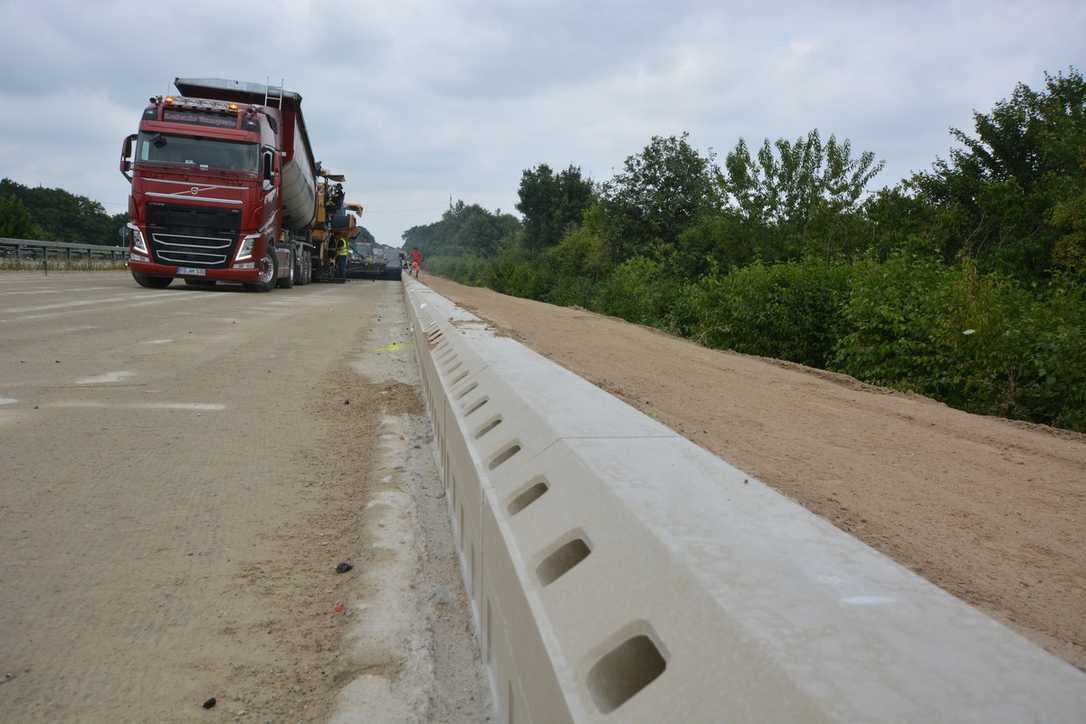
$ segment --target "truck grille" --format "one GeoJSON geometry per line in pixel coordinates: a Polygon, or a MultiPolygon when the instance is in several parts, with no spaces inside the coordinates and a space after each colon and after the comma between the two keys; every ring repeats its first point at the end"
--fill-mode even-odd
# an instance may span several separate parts
{"type": "Polygon", "coordinates": [[[224,268],[228,267],[238,240],[241,217],[240,210],[164,203],[152,203],[147,206],[148,228],[152,253],[158,261],[169,264],[210,268],[224,268]]]}

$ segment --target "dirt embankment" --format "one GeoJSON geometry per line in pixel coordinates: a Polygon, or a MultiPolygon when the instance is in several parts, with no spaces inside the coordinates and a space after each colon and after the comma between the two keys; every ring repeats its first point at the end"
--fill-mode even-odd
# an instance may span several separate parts
{"type": "Polygon", "coordinates": [[[1086,436],[954,410],[932,400],[875,389],[851,378],[766,359],[713,350],[644,327],[577,309],[557,307],[425,276],[422,281],[549,358],[597,384],[770,485],[948,591],[1002,621],[1078,667],[1086,669],[1086,436]]]}

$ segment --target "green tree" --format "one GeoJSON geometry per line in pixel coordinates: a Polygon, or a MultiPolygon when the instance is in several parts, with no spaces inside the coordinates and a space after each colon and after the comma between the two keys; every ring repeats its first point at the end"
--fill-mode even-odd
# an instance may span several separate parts
{"type": "Polygon", "coordinates": [[[119,241],[118,231],[127,222],[127,214],[108,215],[101,203],[83,196],[76,195],[59,188],[28,187],[7,178],[0,180],[0,195],[10,195],[19,199],[30,215],[32,222],[38,227],[43,238],[54,240],[109,245],[116,245],[119,241]]]}
{"type": "Polygon", "coordinates": [[[518,191],[519,200],[515,208],[524,215],[524,244],[528,250],[537,250],[557,244],[565,233],[579,222],[585,209],[593,203],[595,194],[592,182],[582,177],[581,168],[571,165],[556,175],[547,164],[541,164],[533,168],[524,170],[518,191]]]}
{"type": "Polygon", "coordinates": [[[494,256],[502,247],[515,243],[522,226],[516,217],[499,211],[491,212],[476,204],[467,204],[461,200],[454,203],[444,212],[440,221],[425,225],[412,227],[402,234],[405,249],[419,248],[425,256],[461,255],[494,256]]]}
{"type": "Polygon", "coordinates": [[[703,155],[689,143],[687,132],[680,136],[654,137],[640,153],[627,158],[622,171],[602,185],[601,196],[611,227],[609,235],[613,248],[613,259],[618,262],[637,254],[644,254],[653,246],[674,245],[681,233],[702,214],[721,207],[720,185],[713,152],[703,155]]]}
{"type": "Polygon", "coordinates": [[[29,212],[19,198],[11,194],[0,194],[0,237],[23,239],[36,239],[41,238],[41,230],[33,223],[29,212]]]}
{"type": "Polygon", "coordinates": [[[1074,232],[1073,200],[1086,190],[1086,84],[1081,73],[1072,67],[1066,74],[1046,75],[1044,88],[1038,91],[1020,82],[1009,97],[997,103],[989,113],[974,112],[974,135],[952,128],[951,133],[961,146],[950,151],[949,160],[937,159],[931,171],[915,174],[909,183],[919,196],[936,209],[932,232],[947,262],[961,256],[975,257],[983,269],[993,269],[1022,278],[1042,278],[1067,254],[1054,255],[1058,239],[1074,232]]]}
{"type": "Polygon", "coordinates": [[[745,225],[773,229],[772,236],[763,237],[756,252],[759,258],[777,259],[796,258],[808,251],[826,257],[840,255],[848,258],[858,253],[863,230],[860,208],[867,186],[885,165],[871,152],[863,152],[854,158],[850,140],[839,141],[833,134],[824,144],[817,129],[792,142],[782,138],[771,144],[767,138],[754,157],[742,138],[725,158],[722,187],[745,225]]]}

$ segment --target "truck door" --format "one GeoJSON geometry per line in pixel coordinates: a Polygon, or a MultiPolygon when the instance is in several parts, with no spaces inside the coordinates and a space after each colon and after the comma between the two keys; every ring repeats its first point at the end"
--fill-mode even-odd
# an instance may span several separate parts
{"type": "Polygon", "coordinates": [[[262,190],[263,204],[261,226],[266,232],[265,238],[275,247],[274,252],[277,258],[281,272],[285,269],[284,264],[289,261],[289,252],[285,255],[279,252],[279,243],[280,229],[282,222],[279,212],[281,207],[281,192],[280,163],[279,154],[272,148],[268,146],[263,146],[261,156],[262,190]]]}

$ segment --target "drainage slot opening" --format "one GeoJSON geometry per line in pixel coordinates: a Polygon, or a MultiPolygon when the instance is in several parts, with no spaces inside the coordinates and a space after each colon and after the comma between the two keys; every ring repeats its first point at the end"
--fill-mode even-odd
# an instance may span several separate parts
{"type": "Polygon", "coordinates": [[[508,505],[508,511],[510,515],[515,515],[534,502],[542,496],[550,488],[544,479],[535,483],[522,492],[515,496],[508,505]]]}
{"type": "Polygon", "coordinates": [[[586,542],[581,537],[564,544],[544,559],[537,567],[537,575],[542,586],[547,586],[565,574],[586,558],[591,552],[586,542]]]}
{"type": "Polygon", "coordinates": [[[469,416],[478,410],[485,405],[489,401],[489,397],[484,397],[475,402],[465,409],[464,414],[465,417],[469,416]]]}
{"type": "Polygon", "coordinates": [[[457,361],[456,363],[446,368],[445,373],[450,374],[457,369],[462,366],[462,361],[457,361]]]}
{"type": "Polygon", "coordinates": [[[488,467],[489,470],[493,470],[511,458],[521,450],[520,444],[515,443],[514,444],[506,448],[491,461],[488,467]]]}
{"type": "Polygon", "coordinates": [[[456,399],[461,399],[468,394],[474,390],[478,387],[478,382],[473,382],[463,390],[456,395],[456,399]]]}
{"type": "Polygon", "coordinates": [[[454,379],[450,383],[451,386],[457,384],[466,378],[470,373],[467,371],[463,371],[454,379]]]}
{"type": "Polygon", "coordinates": [[[656,646],[647,635],[639,635],[625,641],[603,657],[593,666],[588,675],[588,688],[597,707],[601,713],[607,714],[617,709],[664,672],[666,663],[656,646]]]}
{"type": "Polygon", "coordinates": [[[502,420],[501,416],[497,416],[486,423],[476,432],[475,439],[480,439],[485,435],[501,424],[502,420]]]}

